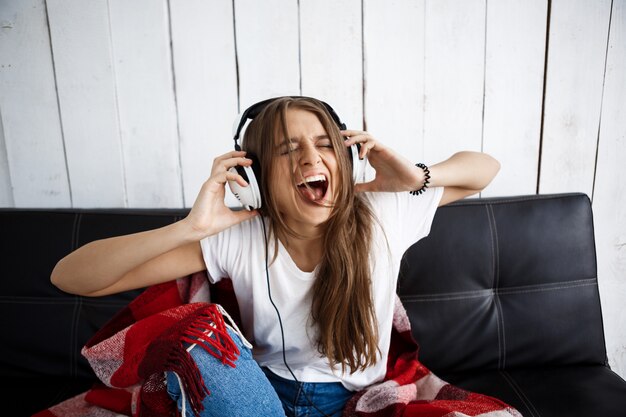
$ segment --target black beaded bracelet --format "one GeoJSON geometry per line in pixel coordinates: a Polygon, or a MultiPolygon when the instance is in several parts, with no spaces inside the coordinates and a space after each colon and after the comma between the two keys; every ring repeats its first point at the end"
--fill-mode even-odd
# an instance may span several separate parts
{"type": "Polygon", "coordinates": [[[426,188],[428,188],[429,181],[430,177],[430,173],[429,169],[425,164],[421,163],[417,163],[416,166],[420,168],[424,171],[425,177],[424,183],[423,184],[421,188],[413,191],[410,191],[410,194],[415,195],[419,195],[426,191],[426,188]]]}

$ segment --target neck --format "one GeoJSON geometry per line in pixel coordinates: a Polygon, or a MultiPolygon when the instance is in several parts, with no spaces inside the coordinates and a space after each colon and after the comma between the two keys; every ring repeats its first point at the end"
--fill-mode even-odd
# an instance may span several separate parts
{"type": "Polygon", "coordinates": [[[322,257],[322,239],[321,235],[316,237],[308,238],[300,238],[288,237],[283,241],[281,240],[288,253],[299,269],[305,272],[312,272],[320,262],[322,257]]]}

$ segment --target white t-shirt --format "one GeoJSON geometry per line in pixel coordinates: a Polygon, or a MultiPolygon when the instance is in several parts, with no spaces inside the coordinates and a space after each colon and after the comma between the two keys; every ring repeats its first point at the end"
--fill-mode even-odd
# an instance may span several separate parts
{"type": "MultiPolygon", "coordinates": [[[[375,365],[363,371],[342,374],[340,366],[332,370],[327,359],[319,354],[315,341],[315,329],[311,327],[309,318],[313,283],[317,269],[312,272],[303,272],[296,265],[280,241],[277,258],[268,268],[271,298],[279,311],[284,333],[285,352],[287,363],[300,382],[341,382],[347,389],[355,391],[381,380],[385,375],[392,323],[396,287],[401,258],[408,247],[429,233],[432,220],[443,193],[443,188],[432,188],[417,196],[407,193],[365,193],[379,222],[374,222],[372,247],[370,256],[372,291],[378,325],[379,345],[382,355],[375,365]]],[[[270,300],[265,267],[266,263],[265,243],[261,217],[258,216],[200,241],[210,281],[216,282],[225,277],[231,277],[240,310],[244,336],[254,345],[253,356],[260,366],[265,366],[283,378],[293,379],[283,360],[283,344],[278,316],[270,300]]],[[[268,258],[271,263],[274,248],[273,239],[269,239],[268,258]]]]}

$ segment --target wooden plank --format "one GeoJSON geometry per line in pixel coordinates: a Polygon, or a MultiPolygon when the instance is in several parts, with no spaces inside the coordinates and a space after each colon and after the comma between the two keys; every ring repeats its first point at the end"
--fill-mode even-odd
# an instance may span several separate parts
{"type": "Polygon", "coordinates": [[[125,207],[126,203],[114,77],[112,66],[108,9],[105,2],[85,2],[78,0],[47,0],[50,28],[57,77],[58,97],[61,109],[68,167],[74,207],[125,207]]]}
{"type": "Polygon", "coordinates": [[[14,205],[13,195],[7,154],[4,136],[4,131],[2,123],[2,116],[0,112],[0,207],[13,207],[14,205]]]}
{"type": "Polygon", "coordinates": [[[398,0],[386,2],[366,0],[364,4],[364,46],[366,83],[365,94],[365,112],[368,131],[384,143],[391,146],[416,162],[424,160],[423,144],[424,112],[423,104],[424,90],[424,0],[398,0]]]}
{"type": "Polygon", "coordinates": [[[624,105],[626,94],[626,19],[626,0],[614,0],[613,5],[602,107],[597,166],[593,196],[594,223],[595,227],[598,263],[598,276],[602,305],[608,357],[612,369],[626,379],[626,309],[623,302],[626,297],[626,174],[623,167],[626,156],[626,109],[624,105]]]}
{"type": "MultiPolygon", "coordinates": [[[[209,177],[214,158],[233,149],[232,133],[232,125],[237,113],[237,85],[232,0],[224,0],[207,2],[202,0],[172,0],[170,4],[176,96],[177,100],[181,158],[185,207],[192,206],[203,182],[209,177]]],[[[233,206],[239,204],[228,189],[227,204],[233,206]]]]}
{"type": "Polygon", "coordinates": [[[593,183],[597,136],[599,122],[606,47],[611,0],[600,0],[592,2],[585,0],[553,0],[551,8],[549,50],[546,83],[543,138],[539,193],[580,191],[591,195],[593,183]]]}
{"type": "Polygon", "coordinates": [[[424,158],[427,164],[439,162],[462,150],[472,150],[477,151],[481,149],[483,99],[485,25],[485,0],[470,0],[461,2],[452,0],[426,2],[425,17],[425,44],[424,81],[425,85],[424,110],[424,158]]]}
{"type": "Polygon", "coordinates": [[[363,129],[363,93],[361,0],[336,1],[330,0],[309,0],[300,2],[300,42],[302,94],[323,100],[330,104],[346,125],[353,129],[363,129]]]}
{"type": "Polygon", "coordinates": [[[239,94],[241,111],[256,102],[270,97],[286,95],[300,95],[300,76],[298,20],[298,11],[297,2],[292,0],[269,0],[261,2],[254,0],[235,0],[235,20],[238,64],[239,72],[239,94]]]}
{"type": "Polygon", "coordinates": [[[168,1],[138,0],[130,2],[123,0],[109,0],[111,32],[117,91],[128,200],[128,207],[182,207],[182,190],[176,112],[173,83],[169,27],[168,1]]]}
{"type": "Polygon", "coordinates": [[[493,196],[531,194],[536,193],[540,139],[546,30],[547,20],[547,0],[536,0],[521,2],[517,0],[504,0],[487,3],[487,29],[485,83],[485,101],[483,135],[483,150],[500,161],[501,169],[497,177],[480,195],[484,196],[493,196]]]}
{"type": "Polygon", "coordinates": [[[3,170],[9,169],[13,190],[13,202],[16,207],[70,207],[71,202],[56,91],[44,0],[3,0],[0,11],[0,108],[8,163],[3,170]]]}

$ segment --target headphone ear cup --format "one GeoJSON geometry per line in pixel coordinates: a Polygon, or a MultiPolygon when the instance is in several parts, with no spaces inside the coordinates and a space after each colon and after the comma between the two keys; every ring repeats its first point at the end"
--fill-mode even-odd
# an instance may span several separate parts
{"type": "Polygon", "coordinates": [[[353,184],[364,182],[365,168],[365,159],[361,160],[359,156],[360,150],[360,144],[356,143],[348,148],[348,157],[351,163],[353,184]]]}
{"type": "Polygon", "coordinates": [[[249,169],[253,172],[250,176],[254,177],[249,181],[249,185],[250,184],[254,183],[255,189],[256,194],[257,192],[258,198],[258,207],[255,208],[260,208],[262,204],[262,176],[260,163],[258,157],[253,153],[247,153],[245,158],[251,159],[253,163],[249,169]]]}
{"type": "Polygon", "coordinates": [[[242,187],[234,181],[228,181],[229,187],[235,196],[247,210],[259,209],[262,205],[261,182],[260,173],[261,175],[260,165],[257,157],[253,154],[250,153],[245,156],[253,161],[252,166],[237,166],[229,169],[239,174],[249,185],[246,187],[242,187]]]}

